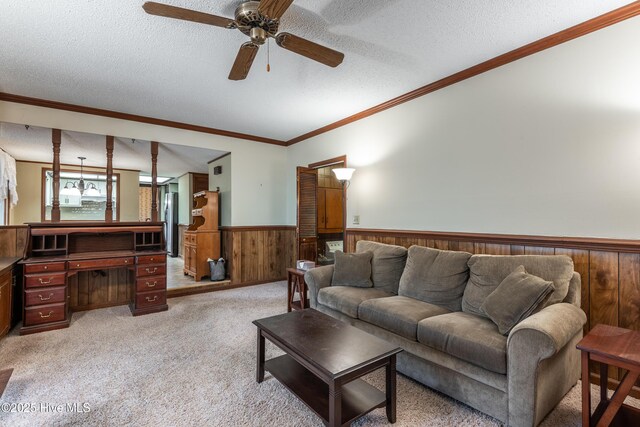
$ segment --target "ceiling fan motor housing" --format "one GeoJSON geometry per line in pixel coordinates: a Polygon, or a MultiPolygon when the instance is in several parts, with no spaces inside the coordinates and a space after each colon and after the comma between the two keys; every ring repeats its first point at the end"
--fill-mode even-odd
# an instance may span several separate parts
{"type": "Polygon", "coordinates": [[[261,45],[265,42],[269,34],[274,35],[278,32],[279,20],[270,19],[258,12],[259,1],[248,1],[239,5],[235,12],[235,21],[240,31],[251,37],[253,43],[261,45]]]}

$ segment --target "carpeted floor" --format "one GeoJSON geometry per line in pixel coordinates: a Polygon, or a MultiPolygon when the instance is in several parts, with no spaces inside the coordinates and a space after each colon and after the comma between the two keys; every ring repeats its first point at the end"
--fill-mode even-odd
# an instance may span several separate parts
{"type": "MultiPolygon", "coordinates": [[[[14,367],[14,373],[0,402],[0,426],[111,426],[321,426],[321,420],[268,374],[262,385],[255,382],[256,332],[251,320],[285,312],[286,288],[284,281],[272,284],[170,299],[168,312],[133,318],[126,306],[75,313],[69,329],[19,337],[16,330],[0,342],[0,369],[14,367]],[[6,412],[8,404],[21,404],[32,412],[6,412]]],[[[496,420],[431,390],[399,374],[398,381],[398,426],[488,426],[501,425],[496,420]]],[[[576,386],[544,422],[544,426],[580,426],[580,389],[576,386]]],[[[384,409],[378,409],[356,422],[355,426],[388,425],[384,409]]],[[[383,374],[376,372],[365,379],[383,389],[383,374]]],[[[267,343],[267,359],[280,351],[267,343]]]]}

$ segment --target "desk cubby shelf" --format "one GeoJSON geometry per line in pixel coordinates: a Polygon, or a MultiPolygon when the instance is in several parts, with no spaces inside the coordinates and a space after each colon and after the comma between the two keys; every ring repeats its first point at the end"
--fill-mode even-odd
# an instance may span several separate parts
{"type": "Polygon", "coordinates": [[[136,232],[135,235],[135,244],[136,250],[144,250],[155,249],[159,250],[162,249],[163,242],[162,233],[160,232],[136,232]]]}
{"type": "Polygon", "coordinates": [[[65,255],[67,252],[67,243],[68,239],[66,233],[61,235],[34,235],[31,239],[31,249],[33,256],[38,256],[65,255]]]}

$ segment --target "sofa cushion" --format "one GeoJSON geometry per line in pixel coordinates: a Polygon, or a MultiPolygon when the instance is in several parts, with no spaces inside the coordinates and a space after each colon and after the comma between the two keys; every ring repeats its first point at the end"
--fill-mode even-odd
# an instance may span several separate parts
{"type": "Polygon", "coordinates": [[[318,303],[340,312],[353,318],[357,318],[358,314],[358,307],[363,301],[375,298],[379,298],[392,296],[392,294],[379,289],[371,288],[360,288],[348,286],[331,286],[321,289],[318,293],[318,303]]]}
{"type": "Polygon", "coordinates": [[[519,266],[501,282],[499,286],[484,301],[480,308],[498,327],[501,334],[506,335],[518,323],[532,314],[537,307],[543,304],[553,290],[553,282],[544,280],[536,276],[527,273],[523,266],[519,266]]]}
{"type": "Polygon", "coordinates": [[[522,265],[528,273],[553,282],[554,290],[546,303],[547,305],[561,302],[567,295],[570,281],[573,275],[573,262],[570,257],[562,255],[519,255],[515,256],[507,255],[474,255],[469,259],[470,275],[469,280],[464,292],[462,303],[462,311],[486,317],[480,308],[484,301],[516,267],[522,265]]]}
{"type": "Polygon", "coordinates": [[[398,294],[441,306],[453,311],[460,311],[462,298],[469,273],[467,263],[472,254],[465,252],[440,250],[414,245],[409,248],[406,266],[400,281],[398,294]]]}
{"type": "Polygon", "coordinates": [[[365,288],[372,287],[371,274],[371,261],[373,253],[368,251],[359,253],[344,253],[341,251],[335,251],[335,258],[334,271],[332,281],[332,286],[344,286],[361,287],[365,288]]]}
{"type": "Polygon", "coordinates": [[[417,336],[419,342],[430,347],[494,372],[501,374],[506,374],[507,367],[506,358],[506,350],[507,338],[499,332],[497,327],[491,320],[471,314],[462,312],[454,312],[424,319],[418,323],[417,336]]]}
{"type": "Polygon", "coordinates": [[[447,309],[439,306],[403,296],[391,296],[393,297],[370,299],[361,303],[358,309],[358,318],[365,321],[395,333],[411,340],[417,340],[417,326],[419,321],[425,318],[451,312],[447,309]]]}
{"type": "Polygon", "coordinates": [[[399,282],[405,267],[407,256],[407,250],[405,247],[369,241],[361,240],[356,243],[356,253],[368,251],[373,253],[372,263],[371,261],[373,287],[378,288],[396,294],[398,293],[399,282]]]}

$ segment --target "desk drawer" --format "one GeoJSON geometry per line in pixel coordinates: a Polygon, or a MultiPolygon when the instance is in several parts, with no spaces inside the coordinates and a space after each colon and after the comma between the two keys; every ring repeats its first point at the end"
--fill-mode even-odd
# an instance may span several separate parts
{"type": "Polygon", "coordinates": [[[136,308],[143,308],[166,304],[166,292],[167,291],[163,290],[149,292],[139,293],[136,296],[136,308]]]}
{"type": "Polygon", "coordinates": [[[50,286],[65,285],[66,273],[64,272],[59,273],[28,275],[25,276],[25,287],[28,288],[41,287],[50,286]]]}
{"type": "Polygon", "coordinates": [[[127,257],[125,258],[115,258],[105,259],[87,260],[69,261],[69,270],[88,269],[94,269],[96,270],[114,267],[123,267],[135,264],[134,263],[134,257],[127,257]]]}
{"type": "Polygon", "coordinates": [[[137,263],[140,264],[149,264],[166,263],[166,255],[152,255],[148,256],[138,256],[137,259],[137,263]]]}
{"type": "Polygon", "coordinates": [[[155,276],[162,276],[166,274],[166,265],[162,264],[152,265],[137,266],[136,271],[136,277],[155,276]]]}
{"type": "Polygon", "coordinates": [[[157,290],[166,289],[166,276],[159,276],[157,277],[153,277],[143,278],[137,279],[136,284],[136,288],[138,292],[143,292],[157,290]]]}
{"type": "Polygon", "coordinates": [[[25,305],[26,307],[38,305],[57,303],[61,302],[65,302],[65,292],[66,288],[63,286],[59,287],[54,287],[35,289],[29,290],[25,290],[25,305]]]}
{"type": "Polygon", "coordinates": [[[43,263],[26,264],[23,271],[27,274],[36,273],[57,272],[65,270],[65,261],[61,262],[43,263]]]}
{"type": "Polygon", "coordinates": [[[28,326],[65,320],[66,316],[66,303],[59,303],[57,304],[51,304],[25,308],[25,317],[24,322],[25,326],[28,326]]]}
{"type": "Polygon", "coordinates": [[[196,242],[196,234],[186,233],[184,235],[184,243],[189,244],[195,244],[196,242]]]}

